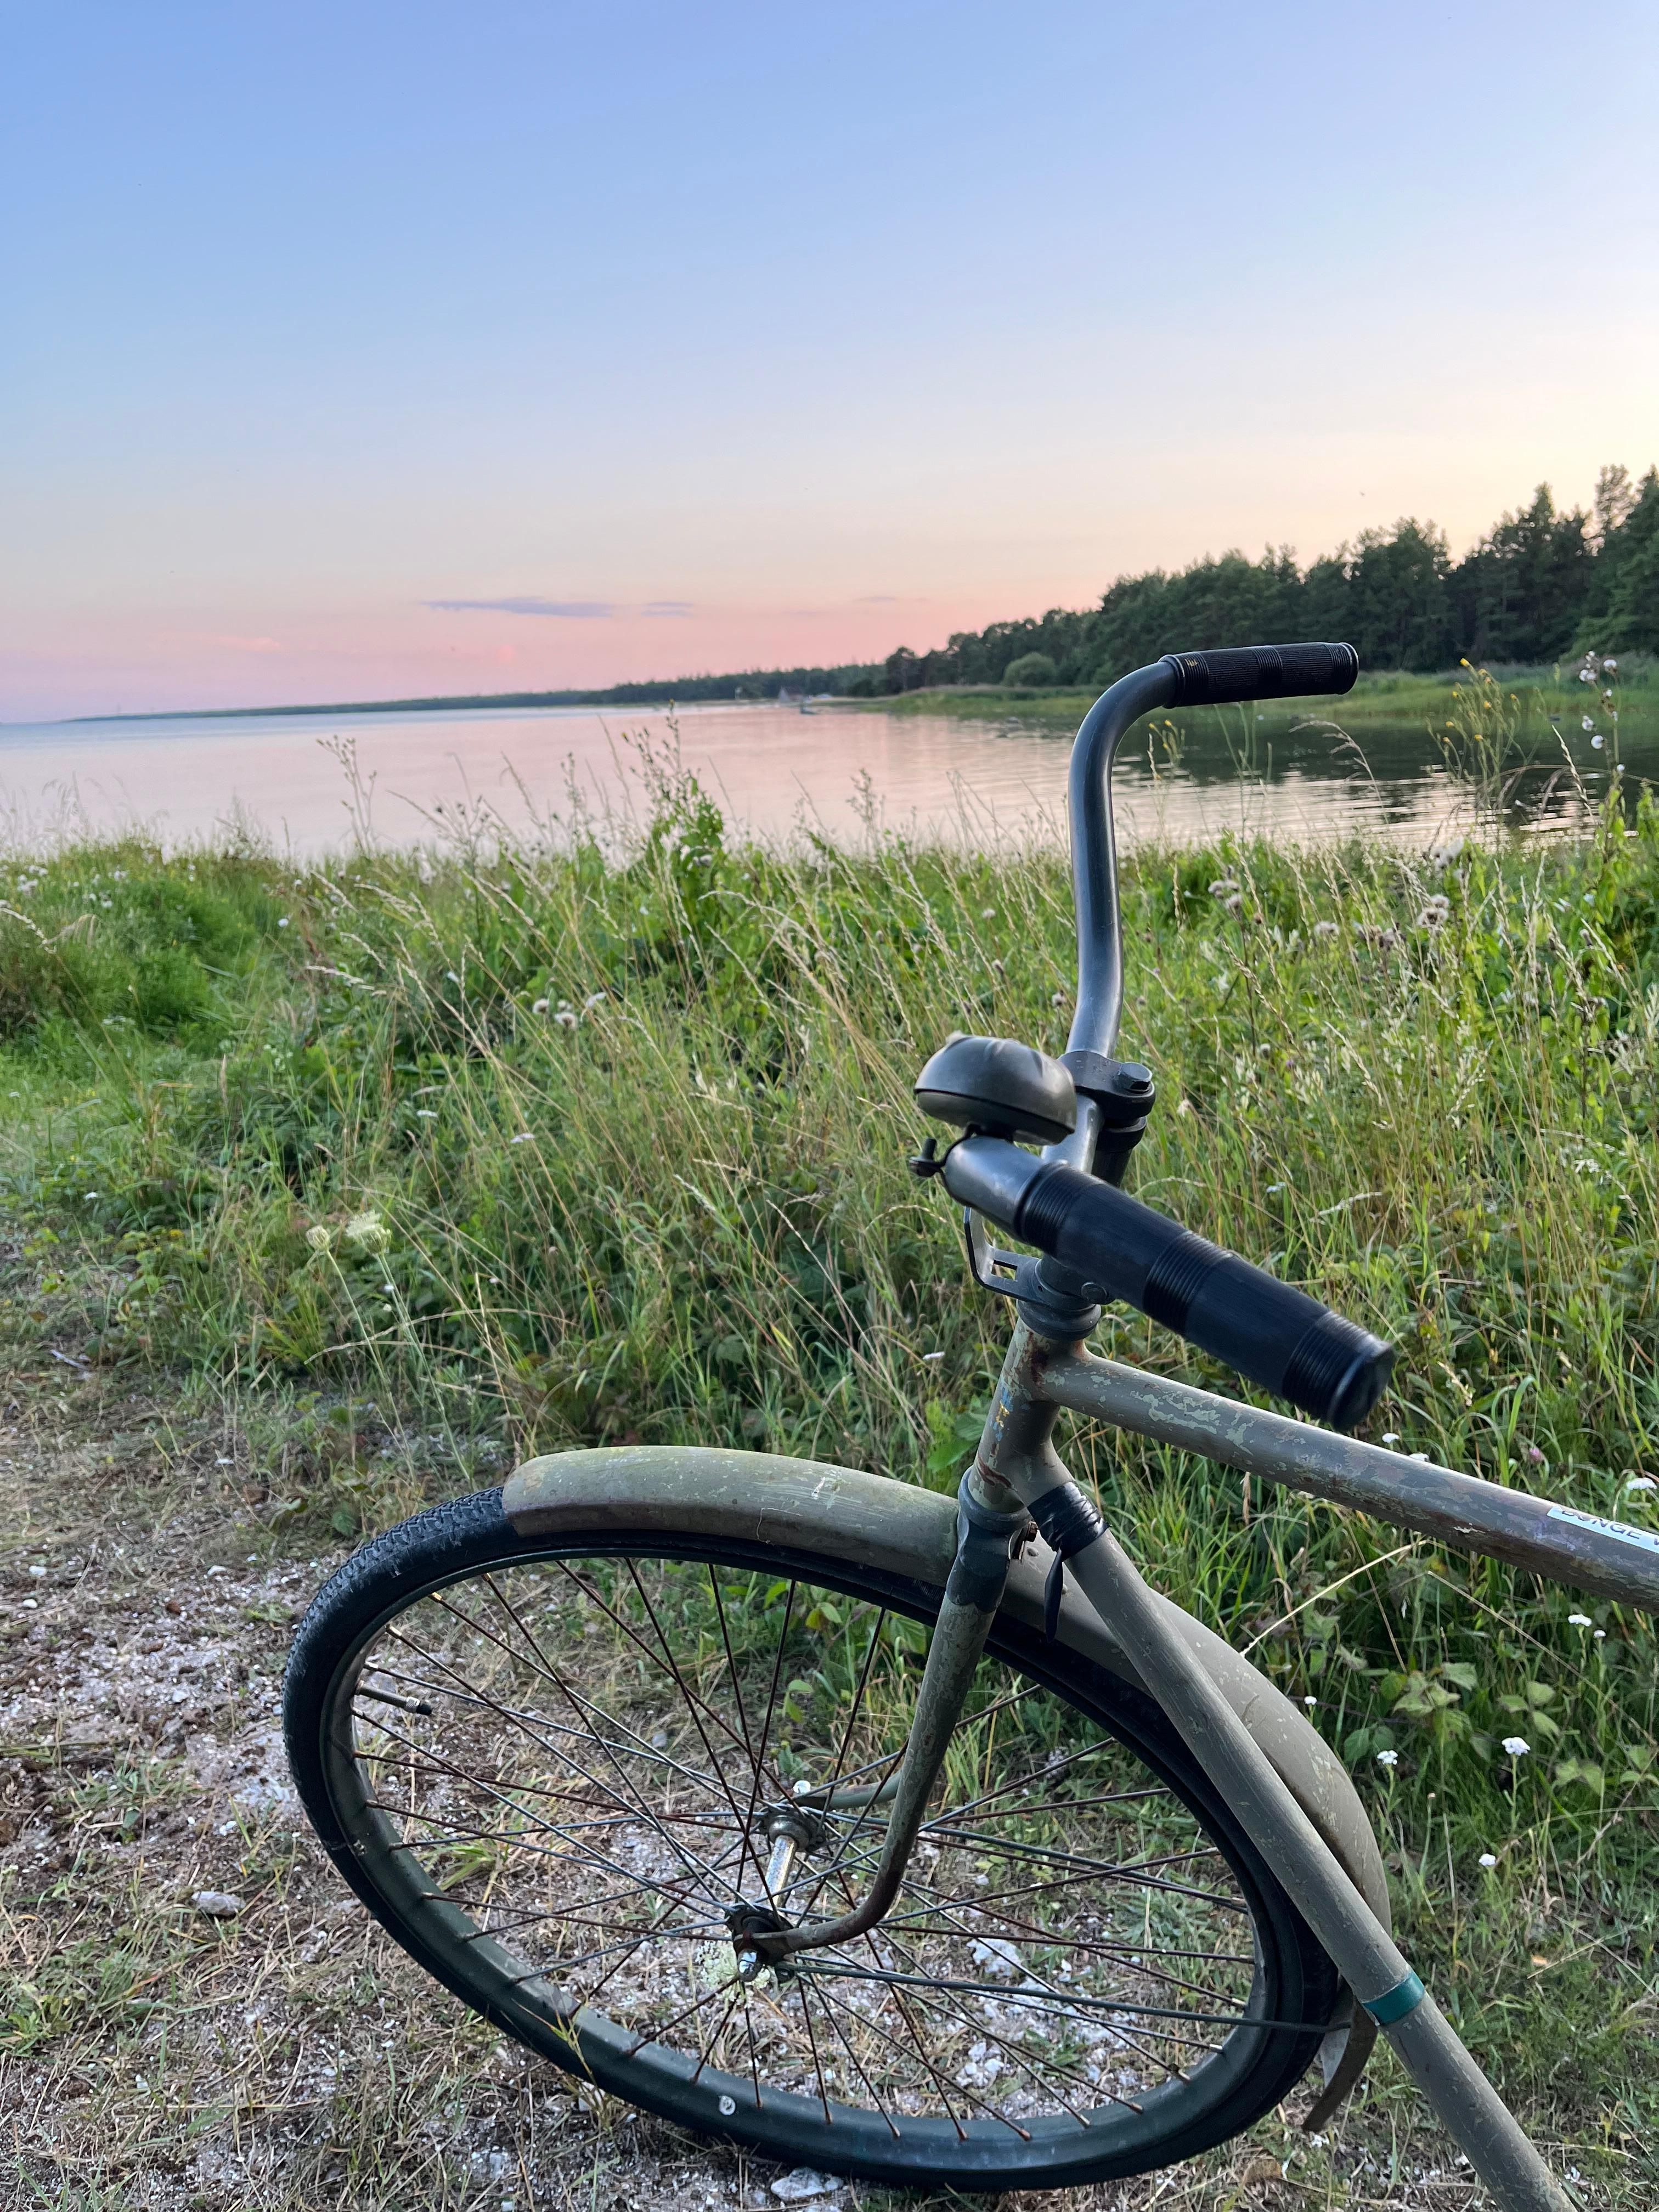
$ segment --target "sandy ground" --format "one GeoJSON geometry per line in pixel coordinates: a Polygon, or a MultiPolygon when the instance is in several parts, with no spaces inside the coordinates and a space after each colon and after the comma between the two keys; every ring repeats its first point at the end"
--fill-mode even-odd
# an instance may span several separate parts
{"type": "MultiPolygon", "coordinates": [[[[275,1528],[258,1471],[223,1426],[132,1397],[67,1356],[28,1352],[0,1384],[0,1925],[7,1974],[0,2023],[0,2203],[130,2208],[368,2206],[410,2212],[477,2204],[514,2212],[568,2203],[586,2212],[694,2212],[804,2201],[851,2207],[877,2195],[705,2146],[578,2085],[500,2038],[424,1978],[374,1928],[309,1840],[286,1775],[277,1726],[282,1672],[291,1624],[345,1547],[297,1516],[275,1528]]],[[[1461,2163],[1395,2088],[1315,2141],[1294,2130],[1287,2111],[1224,2151],[1146,2179],[1075,2194],[1079,2209],[1353,2205],[1461,2209],[1480,2201],[1461,2163]]]]}

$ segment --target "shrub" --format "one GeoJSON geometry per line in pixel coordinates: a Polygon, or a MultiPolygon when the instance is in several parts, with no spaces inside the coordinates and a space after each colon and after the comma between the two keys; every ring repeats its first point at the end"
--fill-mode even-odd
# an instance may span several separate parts
{"type": "Polygon", "coordinates": [[[1005,669],[1002,680],[1006,685],[1021,687],[1051,685],[1059,681],[1057,666],[1051,656],[1040,651],[1033,651],[1019,656],[1010,662],[1005,669]]]}

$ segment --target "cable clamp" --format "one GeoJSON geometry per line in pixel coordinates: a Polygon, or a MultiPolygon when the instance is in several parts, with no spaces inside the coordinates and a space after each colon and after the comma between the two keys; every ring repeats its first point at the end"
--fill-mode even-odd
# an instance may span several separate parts
{"type": "Polygon", "coordinates": [[[1031,1502],[1028,1509],[1043,1538],[1055,1554],[1044,1586],[1044,1633],[1048,1641],[1056,1639],[1063,1591],[1065,1563],[1099,1539],[1105,1527],[1097,1509],[1076,1483],[1067,1480],[1050,1489],[1031,1502]]]}

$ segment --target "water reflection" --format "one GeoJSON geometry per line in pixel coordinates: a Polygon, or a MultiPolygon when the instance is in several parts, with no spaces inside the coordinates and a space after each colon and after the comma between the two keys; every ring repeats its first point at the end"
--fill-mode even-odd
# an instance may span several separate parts
{"type": "MultiPolygon", "coordinates": [[[[247,823],[301,853],[346,842],[360,805],[380,839],[414,843],[481,805],[517,829],[551,818],[567,828],[579,811],[616,822],[640,807],[641,744],[661,758],[673,739],[665,712],[508,709],[13,726],[0,730],[0,803],[14,840],[37,838],[63,827],[143,825],[173,843],[247,823]],[[342,756],[356,760],[356,799],[342,756]]],[[[809,829],[844,845],[878,829],[979,845],[1062,837],[1069,732],[1047,726],[886,713],[827,703],[808,713],[770,704],[684,708],[676,719],[679,760],[715,794],[732,821],[769,840],[809,829]]],[[[1133,732],[1120,760],[1115,787],[1122,835],[1194,842],[1231,831],[1316,842],[1371,829],[1431,842],[1468,813],[1422,723],[1358,723],[1351,736],[1336,718],[1280,709],[1277,719],[1210,713],[1133,732]]],[[[1545,763],[1506,799],[1516,823],[1567,826],[1605,789],[1605,775],[1545,763]]],[[[1631,779],[1659,770],[1651,744],[1628,758],[1631,779]]]]}

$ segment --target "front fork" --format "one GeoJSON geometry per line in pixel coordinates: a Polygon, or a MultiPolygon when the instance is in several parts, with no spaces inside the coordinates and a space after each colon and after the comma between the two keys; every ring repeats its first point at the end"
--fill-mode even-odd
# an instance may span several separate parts
{"type": "Polygon", "coordinates": [[[744,1979],[795,1952],[846,1942],[867,1932],[883,1919],[896,1897],[1002,1596],[1016,1547],[1037,1532],[1024,1506],[1006,1484],[976,1466],[963,1478],[959,1492],[957,1552],[929,1647],[906,1749],[896,1776],[877,1789],[808,1791],[793,1805],[776,1808],[766,1823],[772,1846],[765,1878],[769,1903],[766,1908],[737,1907],[728,1917],[744,1979]],[[811,1838],[812,1818],[820,1812],[844,1811],[890,1801],[887,1826],[875,1876],[859,1905],[836,1919],[790,1925],[777,1907],[784,1897],[795,1850],[811,1838]]]}
{"type": "MultiPolygon", "coordinates": [[[[1099,1524],[1071,1481],[1050,1441],[1060,1409],[1038,1393],[1038,1340],[1018,1325],[974,1464],[963,1477],[958,1492],[957,1549],[929,1649],[902,1766],[881,1794],[892,1806],[874,1879],[859,1905],[836,1919],[789,1925],[779,1910],[796,1849],[809,1839],[813,1812],[851,1809],[853,1796],[842,1790],[806,1793],[798,1807],[776,1807],[767,1823],[773,1850],[767,1870],[768,1905],[736,1907],[728,1918],[745,1978],[796,1952],[842,1942],[868,1932],[887,1914],[897,1894],[1018,1550],[1041,1530],[1060,1553],[1099,1524]]],[[[860,1807],[874,1802],[877,1792],[856,1792],[860,1807]]]]}

